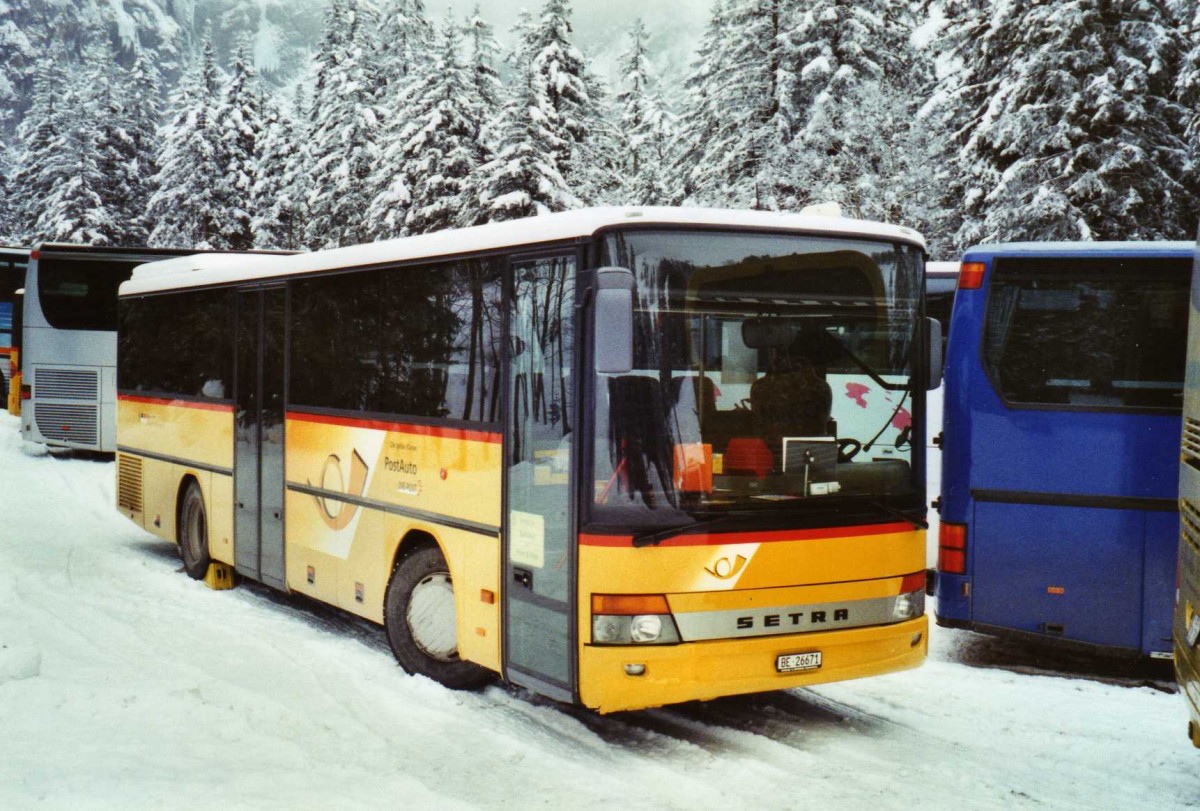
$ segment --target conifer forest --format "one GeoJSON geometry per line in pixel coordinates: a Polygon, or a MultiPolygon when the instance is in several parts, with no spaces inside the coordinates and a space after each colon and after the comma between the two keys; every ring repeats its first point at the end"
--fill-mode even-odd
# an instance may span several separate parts
{"type": "Polygon", "coordinates": [[[690,205],[783,210],[836,201],[848,216],[906,224],[926,234],[932,259],[951,259],[972,243],[1015,240],[1191,239],[1200,211],[1200,0],[907,0],[713,0],[687,65],[670,65],[655,50],[671,32],[654,31],[630,14],[612,80],[603,77],[574,30],[572,0],[533,0],[514,26],[499,32],[477,6],[434,15],[418,0],[0,0],[0,242],[27,245],[40,240],[225,249],[314,249],[353,244],[591,205],[690,205]]]}

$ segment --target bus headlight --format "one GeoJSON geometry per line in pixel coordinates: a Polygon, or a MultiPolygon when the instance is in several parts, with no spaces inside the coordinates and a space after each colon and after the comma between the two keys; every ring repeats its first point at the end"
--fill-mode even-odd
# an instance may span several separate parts
{"type": "Polygon", "coordinates": [[[632,617],[630,628],[630,635],[633,642],[638,643],[652,643],[657,642],[661,639],[663,630],[663,622],[661,617],[657,615],[641,615],[632,617]]]}
{"type": "Polygon", "coordinates": [[[628,634],[628,618],[616,616],[594,616],[593,621],[593,642],[600,644],[619,644],[628,634]]]}
{"type": "Polygon", "coordinates": [[[893,605],[893,621],[899,621],[921,617],[924,613],[924,603],[925,599],[924,590],[905,593],[898,595],[893,605]]]}
{"type": "Polygon", "coordinates": [[[681,640],[665,597],[661,595],[592,595],[592,644],[604,645],[657,644],[678,644],[681,640]]]}

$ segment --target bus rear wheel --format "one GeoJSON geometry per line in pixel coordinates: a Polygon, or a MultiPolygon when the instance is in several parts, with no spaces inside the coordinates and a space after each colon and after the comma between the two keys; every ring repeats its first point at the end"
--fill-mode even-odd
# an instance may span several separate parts
{"type": "Polygon", "coordinates": [[[203,580],[211,562],[209,550],[206,512],[203,498],[199,485],[192,480],[185,490],[180,506],[178,530],[180,553],[186,573],[194,580],[203,580]]]}
{"type": "Polygon", "coordinates": [[[457,644],[457,619],[452,582],[444,556],[438,547],[425,547],[403,558],[396,566],[385,595],[384,624],[390,646],[398,662],[408,673],[424,675],[452,689],[473,689],[488,681],[488,670],[460,659],[457,644]]]}

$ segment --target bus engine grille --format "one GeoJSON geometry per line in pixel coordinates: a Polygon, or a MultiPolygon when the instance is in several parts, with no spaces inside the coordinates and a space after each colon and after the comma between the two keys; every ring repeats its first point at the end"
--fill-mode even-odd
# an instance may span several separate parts
{"type": "Polygon", "coordinates": [[[118,462],[117,503],[120,508],[133,512],[141,512],[143,508],[142,496],[143,492],[143,481],[142,458],[122,454],[118,454],[118,462]]]}
{"type": "Polygon", "coordinates": [[[1200,555],[1200,513],[1190,500],[1182,499],[1180,516],[1181,520],[1181,535],[1192,548],[1196,555],[1200,555]]]}
{"type": "Polygon", "coordinates": [[[36,368],[34,374],[34,393],[37,399],[59,399],[96,401],[98,397],[98,376],[97,371],[61,369],[36,368]]]}
{"type": "Polygon", "coordinates": [[[34,415],[38,430],[46,439],[92,446],[98,443],[97,420],[98,407],[94,405],[65,405],[37,402],[34,408],[34,415]]]}

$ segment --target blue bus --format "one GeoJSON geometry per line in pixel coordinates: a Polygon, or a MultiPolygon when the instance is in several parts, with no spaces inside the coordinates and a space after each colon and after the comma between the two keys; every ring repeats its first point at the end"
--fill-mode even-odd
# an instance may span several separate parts
{"type": "Polygon", "coordinates": [[[1169,658],[1179,523],[1178,466],[1192,243],[1037,243],[984,245],[965,253],[952,315],[946,366],[936,617],[941,626],[1056,641],[1099,652],[1169,658]]]}

